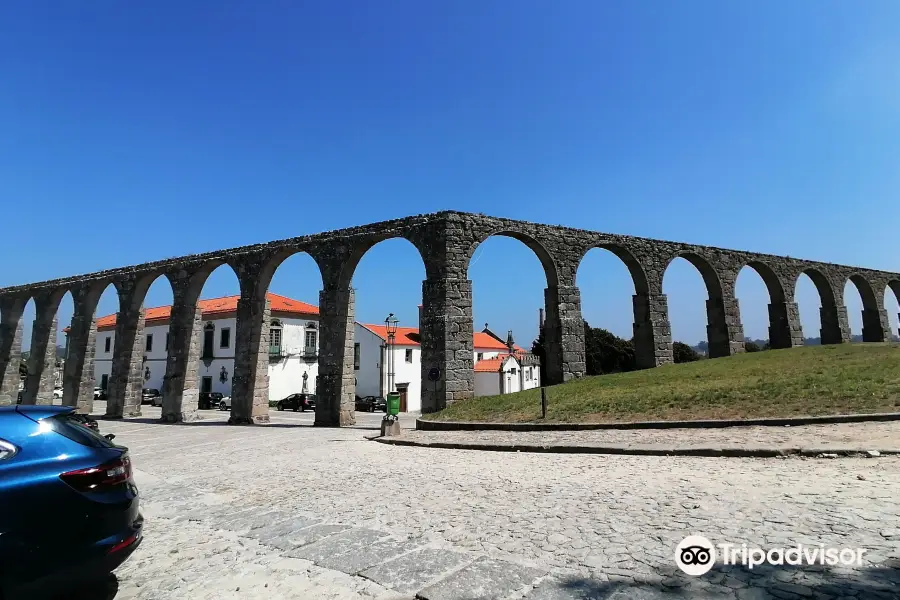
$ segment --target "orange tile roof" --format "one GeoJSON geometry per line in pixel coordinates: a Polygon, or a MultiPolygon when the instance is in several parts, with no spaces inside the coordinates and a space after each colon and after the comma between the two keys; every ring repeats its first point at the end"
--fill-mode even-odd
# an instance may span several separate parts
{"type": "MultiPolygon", "coordinates": [[[[419,332],[418,328],[406,327],[398,327],[395,336],[395,343],[402,345],[411,345],[418,346],[420,342],[419,332]]],[[[383,340],[387,341],[387,330],[385,325],[360,324],[383,340]]]]}
{"type": "Polygon", "coordinates": [[[508,355],[501,355],[497,357],[488,359],[483,359],[476,362],[474,366],[474,372],[499,372],[505,360],[510,356],[508,355]]]}
{"type": "MultiPolygon", "coordinates": [[[[473,346],[475,350],[485,350],[508,351],[507,346],[489,335],[481,332],[475,332],[473,335],[473,346]]],[[[418,346],[420,342],[419,328],[407,327],[398,327],[395,337],[395,343],[402,345],[411,345],[418,346]]],[[[361,326],[367,329],[379,337],[383,340],[387,341],[387,333],[385,325],[364,324],[360,323],[361,326]]],[[[517,353],[524,353],[525,350],[516,345],[515,348],[517,353]]]]}
{"type": "MultiPolygon", "coordinates": [[[[271,311],[275,312],[302,315],[319,315],[318,307],[310,304],[272,293],[267,293],[271,311]]],[[[218,298],[201,300],[197,303],[203,316],[233,312],[237,310],[238,295],[218,298]]],[[[149,324],[167,320],[170,318],[172,306],[153,307],[145,309],[145,323],[149,324]]],[[[97,319],[97,329],[106,329],[116,326],[116,314],[111,314],[97,319]]]]}

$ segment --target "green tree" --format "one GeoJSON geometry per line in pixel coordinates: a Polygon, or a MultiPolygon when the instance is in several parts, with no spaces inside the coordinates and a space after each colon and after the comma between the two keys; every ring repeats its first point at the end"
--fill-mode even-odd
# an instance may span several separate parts
{"type": "Polygon", "coordinates": [[[632,341],[623,339],[602,328],[592,328],[587,321],[584,321],[585,335],[586,369],[588,375],[597,375],[609,373],[623,372],[635,370],[635,360],[634,349],[632,341]]]}
{"type": "Polygon", "coordinates": [[[546,359],[544,343],[544,335],[542,330],[537,339],[533,341],[532,348],[532,353],[540,359],[540,368],[539,366],[540,381],[541,385],[546,385],[547,380],[546,377],[546,359]]]}
{"type": "Polygon", "coordinates": [[[745,341],[745,352],[758,352],[764,350],[758,344],[752,341],[745,341]]]}
{"type": "Polygon", "coordinates": [[[701,357],[696,351],[685,343],[676,341],[673,346],[674,363],[683,363],[696,361],[700,359],[701,357]]]}

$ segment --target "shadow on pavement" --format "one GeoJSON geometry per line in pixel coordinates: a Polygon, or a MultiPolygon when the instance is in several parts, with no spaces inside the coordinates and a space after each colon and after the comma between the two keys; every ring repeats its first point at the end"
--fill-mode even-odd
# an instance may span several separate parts
{"type": "Polygon", "coordinates": [[[558,582],[557,589],[574,600],[651,600],[673,598],[734,598],[756,600],[795,598],[856,598],[870,600],[895,600],[900,598],[900,560],[893,559],[888,565],[850,571],[845,569],[838,571],[823,565],[781,566],[760,565],[751,570],[743,566],[717,564],[708,574],[697,577],[690,577],[678,571],[673,573],[670,565],[660,568],[659,572],[671,574],[660,582],[637,581],[633,582],[614,581],[604,582],[583,578],[567,578],[558,582]],[[733,595],[723,596],[720,585],[732,590],[733,595]]]}
{"type": "MultiPolygon", "coordinates": [[[[111,422],[126,423],[134,423],[156,425],[171,427],[214,426],[233,427],[239,427],[247,425],[231,425],[227,421],[221,420],[203,419],[186,423],[175,423],[163,422],[161,419],[152,417],[135,417],[137,418],[117,419],[111,422]]],[[[312,423],[285,423],[271,422],[264,424],[257,425],[260,427],[271,428],[306,428],[311,429],[315,427],[312,423]]],[[[340,428],[343,429],[379,430],[380,426],[353,425],[340,428]]],[[[102,418],[90,415],[98,421],[102,434],[103,423],[110,422],[102,418]]]]}
{"type": "Polygon", "coordinates": [[[113,600],[119,592],[119,583],[115,574],[111,573],[104,578],[90,582],[75,584],[64,591],[52,591],[29,590],[26,596],[16,595],[10,596],[8,600],[55,600],[113,600]]]}

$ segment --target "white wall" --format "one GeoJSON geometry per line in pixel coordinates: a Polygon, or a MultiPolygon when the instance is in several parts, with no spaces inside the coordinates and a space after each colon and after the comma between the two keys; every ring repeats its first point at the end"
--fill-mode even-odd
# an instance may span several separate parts
{"type": "Polygon", "coordinates": [[[360,354],[359,369],[355,370],[356,382],[356,395],[363,397],[368,396],[377,396],[382,395],[381,368],[383,340],[374,333],[357,323],[355,326],[354,339],[360,346],[360,354]]]}
{"type": "Polygon", "coordinates": [[[421,411],[421,351],[419,346],[413,346],[395,345],[393,350],[394,356],[394,379],[395,387],[401,384],[408,384],[407,399],[407,411],[421,411]],[[411,362],[406,362],[407,350],[411,355],[411,362]]]}
{"type": "MultiPolygon", "coordinates": [[[[282,323],[282,347],[289,356],[278,363],[269,363],[269,399],[278,399],[302,390],[302,377],[304,372],[308,374],[307,387],[310,393],[315,393],[318,361],[314,359],[305,360],[301,357],[305,349],[306,330],[316,329],[316,348],[319,341],[317,319],[276,318],[282,323]]],[[[200,348],[202,355],[204,335],[208,324],[212,324],[214,333],[213,342],[213,359],[208,366],[201,359],[198,369],[198,388],[202,388],[202,377],[212,377],[212,391],[231,396],[234,365],[236,318],[204,319],[201,333],[200,348]],[[227,346],[221,346],[223,329],[231,329],[227,346]],[[228,376],[225,382],[220,381],[221,367],[225,367],[228,376]]],[[[142,375],[148,368],[151,376],[143,381],[143,388],[155,388],[162,392],[167,360],[166,338],[169,326],[165,324],[145,327],[144,362],[142,366],[142,375]],[[148,334],[153,336],[151,351],[146,353],[146,341],[148,334]]],[[[98,331],[96,338],[95,379],[98,388],[104,374],[110,376],[115,343],[114,330],[98,331]],[[109,353],[105,351],[107,337],[111,340],[109,353]]]]}
{"type": "Polygon", "coordinates": [[[501,393],[500,388],[500,376],[498,372],[474,372],[474,379],[475,387],[474,394],[476,397],[498,395],[501,393]]]}
{"type": "Polygon", "coordinates": [[[494,349],[482,348],[475,348],[473,352],[473,361],[476,362],[479,360],[495,358],[500,355],[500,351],[494,349]],[[481,354],[481,357],[479,358],[478,354],[481,354]]]}
{"type": "MultiPolygon", "coordinates": [[[[375,396],[386,395],[388,369],[381,364],[384,359],[384,351],[382,347],[385,343],[383,339],[358,323],[355,324],[355,343],[360,343],[360,368],[356,372],[356,394],[362,397],[371,395],[375,396]]],[[[395,344],[393,349],[394,363],[394,385],[407,384],[407,411],[421,411],[421,351],[418,346],[395,344]],[[408,350],[410,354],[410,363],[406,359],[408,350]]]]}
{"type": "Polygon", "coordinates": [[[515,358],[509,356],[503,363],[502,369],[503,375],[503,393],[507,394],[521,391],[519,364],[515,358]]]}
{"type": "Polygon", "coordinates": [[[294,393],[301,393],[303,389],[303,373],[308,375],[306,387],[309,394],[316,394],[316,378],[318,371],[318,362],[305,360],[300,357],[292,356],[275,363],[270,362],[268,369],[269,377],[269,400],[275,400],[284,398],[294,393]]]}
{"type": "Polygon", "coordinates": [[[537,366],[527,366],[522,368],[523,372],[522,389],[526,390],[540,387],[540,368],[537,366]],[[529,376],[529,371],[530,373],[530,379],[529,376]]]}

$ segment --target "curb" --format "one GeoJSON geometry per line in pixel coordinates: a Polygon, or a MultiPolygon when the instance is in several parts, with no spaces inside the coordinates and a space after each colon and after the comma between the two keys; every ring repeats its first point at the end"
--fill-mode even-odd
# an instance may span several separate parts
{"type": "MultiPolygon", "coordinates": [[[[541,453],[661,456],[718,457],[733,457],[765,458],[794,456],[807,457],[817,457],[822,454],[829,454],[844,457],[866,455],[873,448],[826,448],[822,449],[789,447],[779,448],[724,448],[702,447],[650,447],[614,445],[608,446],[577,446],[567,445],[547,446],[515,444],[511,445],[445,442],[422,442],[392,437],[375,437],[367,439],[385,444],[398,446],[487,451],[498,452],[522,452],[541,453]]],[[[900,449],[878,449],[880,455],[900,455],[900,449]]]]}
{"type": "Polygon", "coordinates": [[[702,428],[717,428],[759,426],[797,426],[802,425],[871,422],[900,421],[900,411],[890,413],[879,413],[796,417],[720,420],[655,421],[608,423],[518,423],[437,421],[416,419],[416,429],[422,431],[484,431],[488,430],[503,431],[571,431],[649,429],[702,428]]]}

